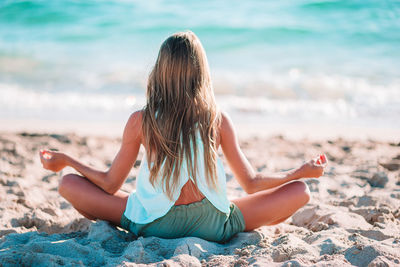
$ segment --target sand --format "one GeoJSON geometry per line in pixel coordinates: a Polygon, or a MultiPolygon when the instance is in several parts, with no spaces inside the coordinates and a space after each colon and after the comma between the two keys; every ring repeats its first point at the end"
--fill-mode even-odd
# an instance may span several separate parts
{"type": "MultiPolygon", "coordinates": [[[[400,141],[355,140],[339,138],[311,139],[290,139],[280,136],[249,136],[240,140],[244,152],[254,167],[260,172],[285,170],[298,165],[322,152],[327,154],[329,165],[324,176],[318,179],[306,179],[312,194],[311,201],[285,222],[275,226],[265,226],[251,232],[239,234],[226,244],[219,244],[191,237],[168,240],[154,237],[138,238],[103,221],[89,221],[78,214],[56,191],[61,176],[74,170],[66,169],[61,173],[54,174],[41,168],[37,152],[41,147],[55,148],[71,154],[89,164],[105,170],[110,164],[119,147],[120,139],[113,137],[89,136],[70,134],[5,133],[0,134],[0,266],[24,265],[28,266],[49,265],[132,266],[146,264],[157,266],[328,266],[400,266],[400,141]]],[[[245,195],[227,167],[229,199],[245,195]]],[[[134,189],[138,164],[135,165],[122,189],[128,191],[134,189]]],[[[141,150],[139,160],[144,154],[141,150]]]]}

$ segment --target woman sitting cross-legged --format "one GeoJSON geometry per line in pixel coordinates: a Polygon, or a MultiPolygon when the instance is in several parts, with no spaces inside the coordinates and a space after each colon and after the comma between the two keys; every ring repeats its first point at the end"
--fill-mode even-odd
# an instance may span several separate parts
{"type": "Polygon", "coordinates": [[[190,31],[171,35],[162,45],[155,65],[148,78],[147,93],[147,102],[144,108],[131,115],[124,129],[121,147],[108,171],[96,170],[63,153],[46,150],[40,152],[41,161],[44,168],[58,172],[68,165],[76,170],[82,175],[68,174],[63,177],[59,186],[59,193],[67,200],[84,216],[92,220],[99,219],[108,221],[140,236],[155,236],[163,238],[175,238],[187,236],[193,236],[216,242],[226,242],[238,232],[249,231],[264,225],[278,224],[292,215],[309,201],[310,193],[306,184],[300,178],[318,177],[323,174],[326,161],[310,160],[298,168],[274,175],[262,175],[255,172],[240,149],[233,125],[227,114],[219,111],[216,105],[205,51],[196,35],[190,31]],[[226,177],[221,160],[216,153],[220,147],[229,166],[238,182],[249,195],[228,201],[226,189],[226,177]],[[146,152],[136,180],[136,192],[126,193],[120,189],[137,158],[140,146],[144,147],[146,152]]]}

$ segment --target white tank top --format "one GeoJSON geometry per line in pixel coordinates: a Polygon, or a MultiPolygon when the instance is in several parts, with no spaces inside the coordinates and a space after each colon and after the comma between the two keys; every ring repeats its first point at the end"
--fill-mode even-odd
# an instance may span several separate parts
{"type": "MultiPolygon", "coordinates": [[[[153,187],[149,180],[150,174],[145,154],[142,161],[136,181],[136,190],[131,193],[128,199],[124,215],[133,222],[139,224],[144,224],[149,223],[165,215],[174,204],[179,197],[183,186],[188,182],[189,178],[193,180],[189,175],[186,160],[183,159],[178,185],[171,201],[164,193],[160,185],[153,187]]],[[[196,139],[198,152],[197,159],[197,184],[198,188],[205,197],[219,210],[224,213],[230,213],[230,203],[227,198],[226,187],[226,175],[220,158],[217,158],[217,183],[217,190],[208,187],[206,179],[204,164],[204,148],[202,140],[198,133],[196,139]]]]}

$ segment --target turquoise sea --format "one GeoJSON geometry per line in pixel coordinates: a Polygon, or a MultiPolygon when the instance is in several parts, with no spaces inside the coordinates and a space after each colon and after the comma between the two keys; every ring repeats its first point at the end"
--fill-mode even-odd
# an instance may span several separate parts
{"type": "Polygon", "coordinates": [[[158,48],[165,38],[176,31],[191,30],[199,36],[207,52],[219,105],[240,120],[291,121],[338,121],[353,125],[400,128],[400,2],[396,0],[330,1],[303,0],[287,1],[127,1],[34,0],[30,1],[2,0],[0,4],[0,118],[12,119],[75,120],[108,121],[125,120],[130,112],[144,106],[146,79],[157,56],[158,48]]]}

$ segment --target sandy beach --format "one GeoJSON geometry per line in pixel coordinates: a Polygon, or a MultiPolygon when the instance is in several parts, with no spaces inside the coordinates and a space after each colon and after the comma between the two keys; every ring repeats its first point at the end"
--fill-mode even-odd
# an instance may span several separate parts
{"type": "MultiPolygon", "coordinates": [[[[120,138],[107,136],[79,135],[67,133],[3,132],[0,137],[0,266],[38,266],[82,265],[99,266],[108,265],[133,266],[143,264],[158,266],[361,266],[395,266],[400,264],[400,141],[386,141],[369,139],[357,140],[349,138],[288,138],[280,135],[240,137],[241,147],[255,169],[261,172],[285,170],[300,165],[303,161],[325,152],[330,162],[325,175],[318,179],[306,179],[312,194],[312,200],[291,218],[276,226],[265,226],[251,232],[239,234],[226,244],[218,244],[191,237],[169,240],[152,237],[148,238],[136,237],[103,221],[89,221],[78,214],[57,192],[58,183],[61,176],[74,170],[66,169],[61,173],[52,173],[41,168],[37,152],[44,147],[62,150],[100,169],[105,169],[111,162],[119,147],[120,138]]],[[[229,199],[245,195],[226,166],[229,199]]],[[[143,151],[141,151],[138,160],[123,187],[128,192],[135,189],[135,178],[143,151]]]]}
{"type": "MultiPolygon", "coordinates": [[[[0,1],[0,266],[321,266],[366,266],[371,267],[400,266],[400,1],[321,1],[317,0],[279,1],[119,1],[28,0],[24,1],[0,1]],[[171,90],[189,90],[171,102],[173,107],[189,107],[178,102],[188,96],[205,98],[196,86],[212,91],[219,109],[228,113],[234,123],[243,152],[257,172],[277,172],[292,169],[324,152],[329,162],[324,175],[317,179],[305,179],[311,191],[311,201],[280,225],[262,227],[251,232],[240,233],[224,245],[190,237],[169,240],[154,237],[140,238],[104,221],[91,221],[81,216],[57,191],[62,175],[74,172],[70,167],[57,174],[43,169],[38,155],[41,148],[59,150],[101,170],[106,170],[111,164],[119,148],[124,127],[130,115],[147,104],[148,88],[160,88],[154,95],[175,95],[171,90]],[[194,56],[201,50],[189,48],[187,60],[171,45],[170,61],[164,63],[162,45],[172,34],[190,30],[198,37],[204,49],[207,59],[194,56]],[[166,68],[162,77],[151,82],[159,63],[166,68]],[[167,94],[160,91],[168,84],[167,94]]],[[[227,174],[228,197],[232,199],[246,195],[230,171],[220,150],[227,174]]],[[[143,149],[122,188],[128,193],[136,189],[136,178],[143,154],[143,149]]]]}

